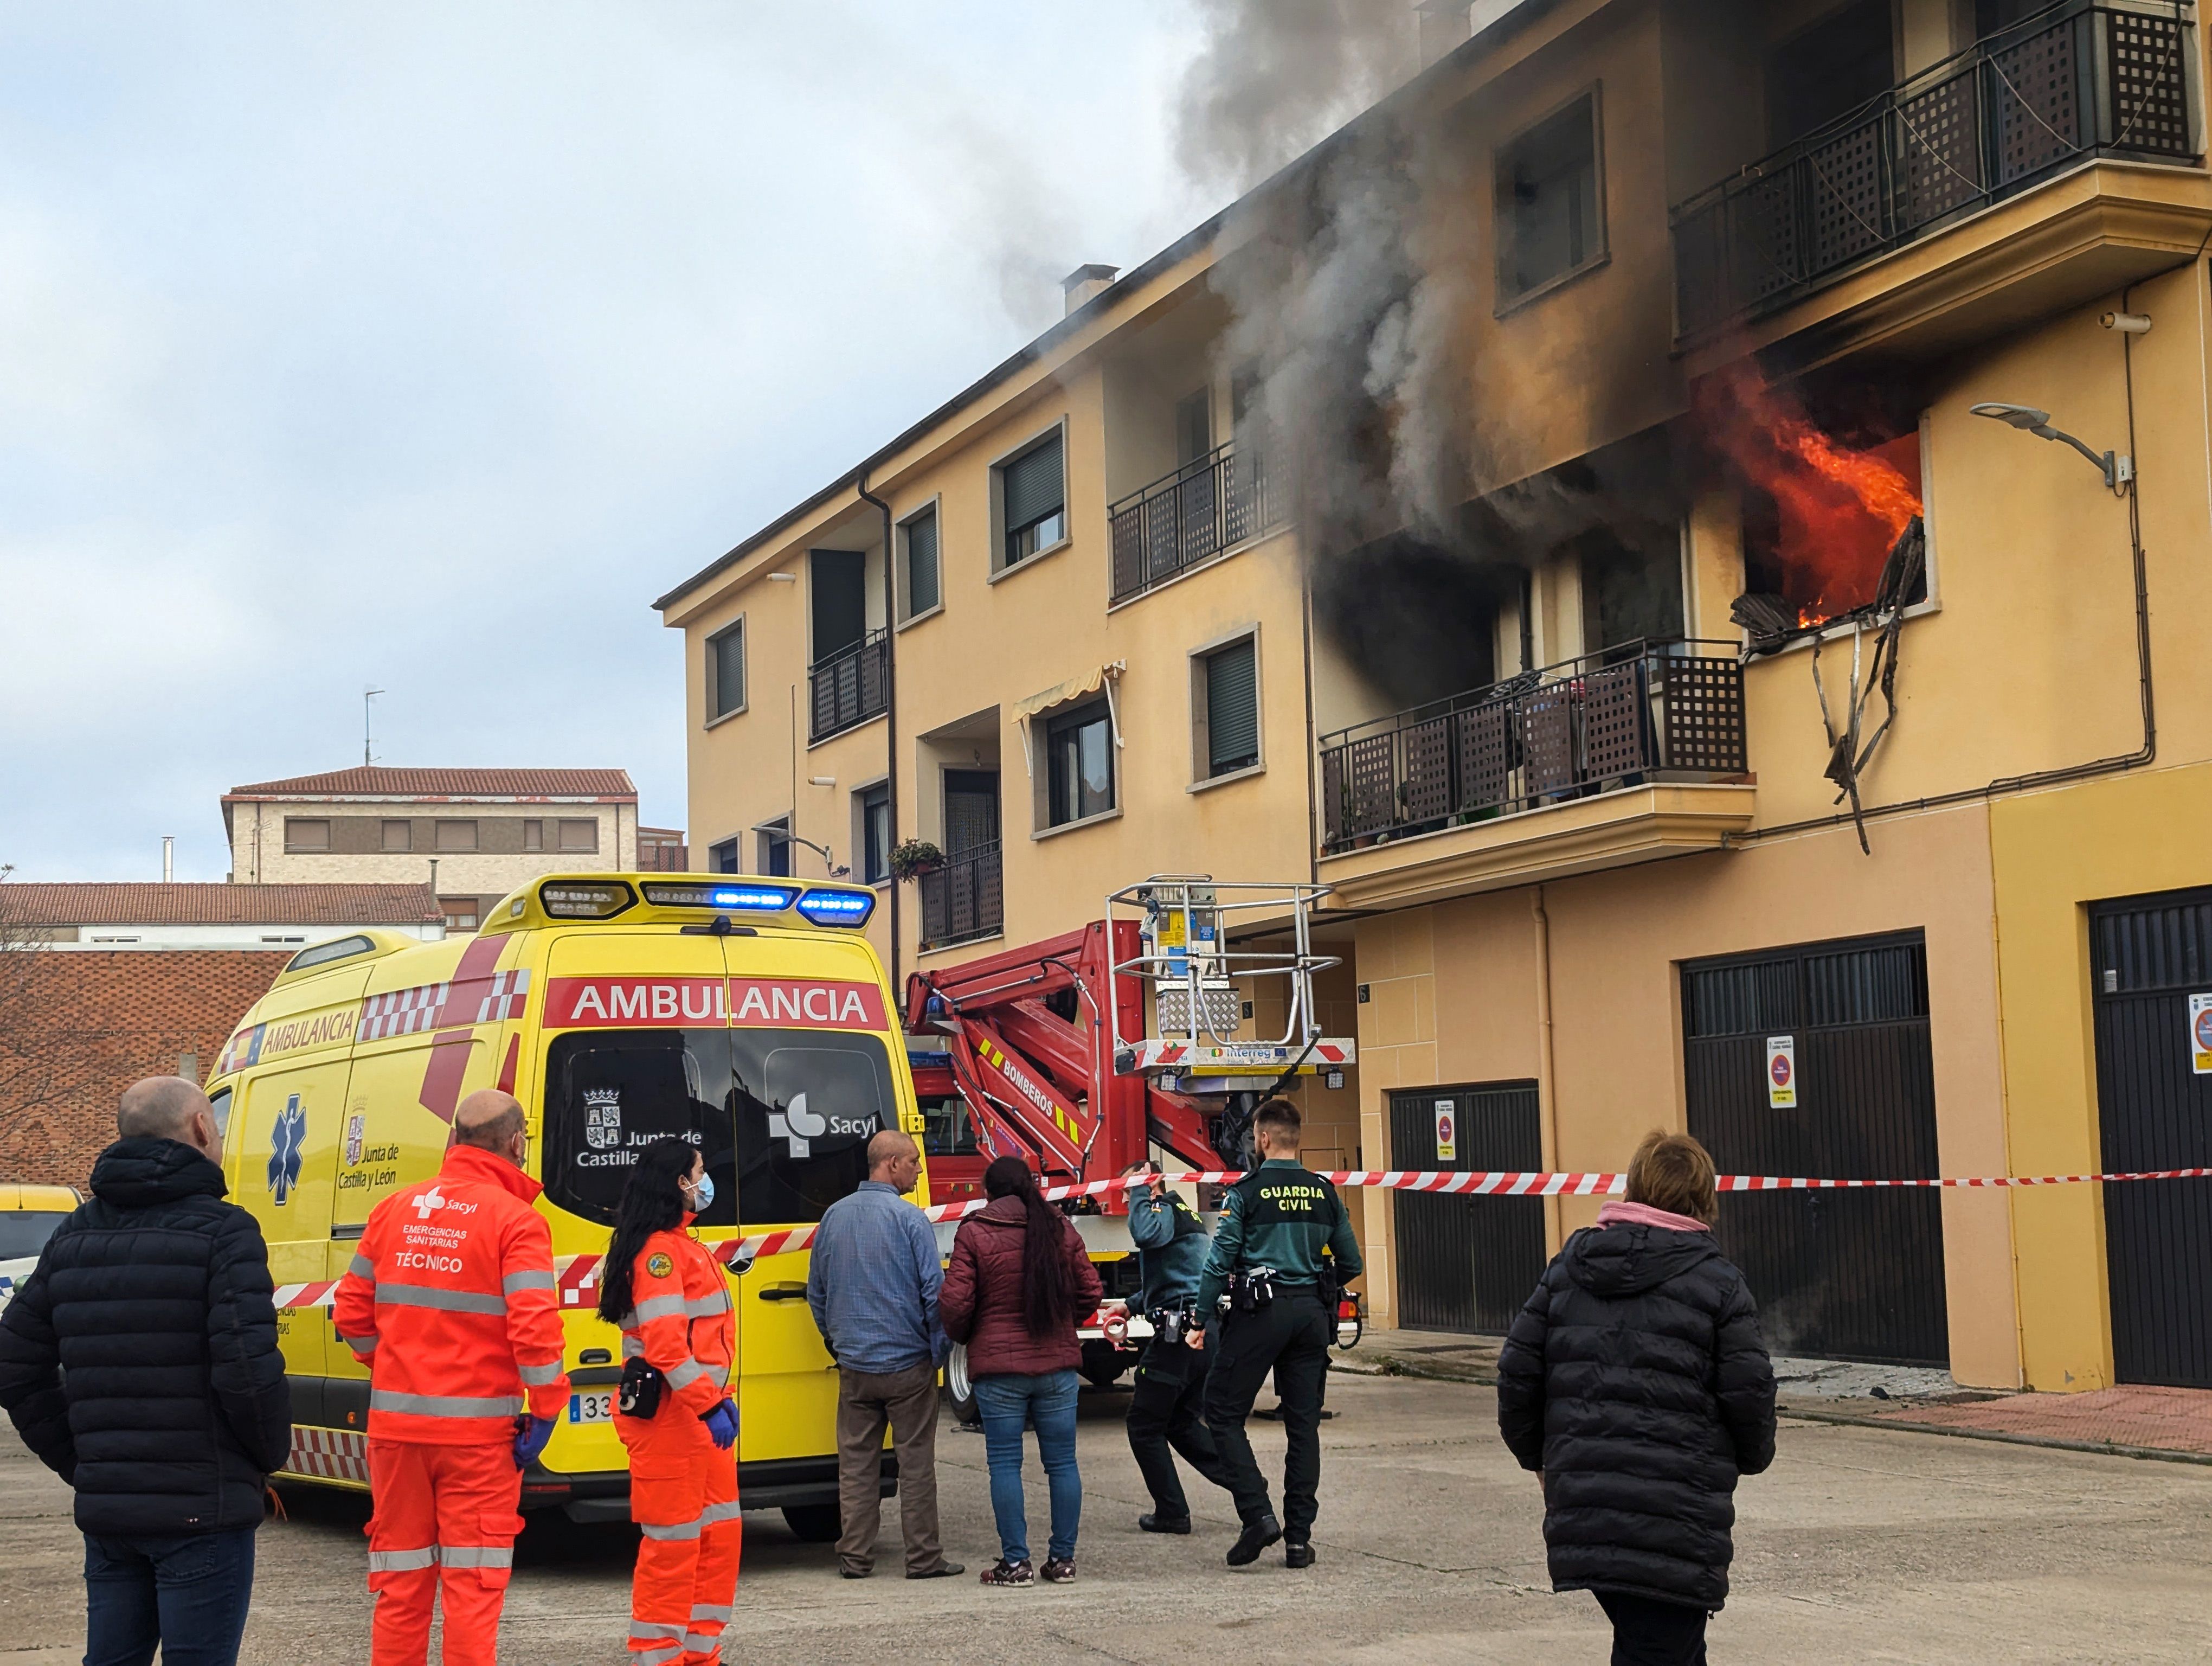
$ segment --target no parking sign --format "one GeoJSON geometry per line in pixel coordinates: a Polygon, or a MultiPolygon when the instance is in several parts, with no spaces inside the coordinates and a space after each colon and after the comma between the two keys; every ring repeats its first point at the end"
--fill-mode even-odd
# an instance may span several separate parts
{"type": "Polygon", "coordinates": [[[1795,1108],[1796,1102],[1794,1047],[1794,1036],[1769,1037],[1766,1043],[1766,1077],[1770,1107],[1775,1109],[1795,1108]]]}
{"type": "Polygon", "coordinates": [[[2194,1073],[2200,1075],[2212,1074],[2212,994],[2198,994],[2189,996],[2190,1033],[2194,1073]]]}

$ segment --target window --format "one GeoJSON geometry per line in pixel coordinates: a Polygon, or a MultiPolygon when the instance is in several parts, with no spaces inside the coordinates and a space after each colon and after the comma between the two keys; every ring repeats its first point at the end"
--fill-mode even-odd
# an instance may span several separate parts
{"type": "Polygon", "coordinates": [[[306,940],[304,934],[288,935],[279,934],[263,934],[260,939],[264,944],[282,945],[303,944],[306,940]]]}
{"type": "Polygon", "coordinates": [[[386,852],[406,852],[411,849],[411,823],[404,819],[386,819],[381,823],[381,849],[386,852]]]}
{"type": "Polygon", "coordinates": [[[742,618],[707,641],[707,709],[710,721],[742,709],[746,702],[745,679],[745,650],[744,622],[742,618]]]}
{"type": "Polygon", "coordinates": [[[434,848],[441,852],[475,851],[477,848],[477,824],[472,820],[437,821],[434,830],[434,848]]]}
{"type": "Polygon", "coordinates": [[[1180,400],[1176,410],[1176,459],[1179,468],[1206,456],[1212,448],[1210,390],[1202,387],[1180,400]]]}
{"type": "Polygon", "coordinates": [[[544,824],[541,819],[529,818],[523,821],[522,848],[526,852],[538,852],[544,849],[544,824]]]}
{"type": "Polygon", "coordinates": [[[937,511],[933,508],[904,524],[901,530],[903,546],[905,615],[910,619],[937,608],[941,603],[939,548],[939,526],[937,511]]]}
{"type": "MultiPolygon", "coordinates": [[[[1853,0],[1778,46],[1767,62],[1765,84],[1769,148],[1778,149],[1849,112],[1889,88],[1895,75],[1890,0],[1853,0]]],[[[1985,35],[2031,10],[2045,10],[2050,0],[2033,0],[2033,4],[1990,4],[1984,0],[1978,9],[1978,26],[1985,35]],[[2009,11],[2016,15],[1999,21],[1998,15],[2009,11]]]]}
{"type": "Polygon", "coordinates": [[[1048,722],[1046,735],[1048,776],[1047,825],[1056,827],[1107,812],[1115,807],[1110,712],[1107,702],[1101,698],[1048,722]]]}
{"type": "Polygon", "coordinates": [[[331,848],[331,823],[326,819],[301,819],[287,818],[285,822],[285,848],[288,852],[328,852],[331,848]]]}
{"type": "Polygon", "coordinates": [[[1601,529],[1577,540],[1585,652],[1592,653],[1638,643],[1680,638],[1684,633],[1683,569],[1680,538],[1656,539],[1651,548],[1638,549],[1622,543],[1613,531],[1601,529]]]}
{"type": "Polygon", "coordinates": [[[1606,254],[1601,183],[1597,159],[1597,99],[1594,93],[1583,97],[1507,145],[1498,155],[1497,191],[1501,240],[1499,272],[1500,303],[1505,305],[1596,263],[1606,254]]]}
{"type": "Polygon", "coordinates": [[[861,855],[861,879],[870,885],[885,883],[890,878],[890,853],[892,843],[890,794],[888,785],[879,785],[857,793],[860,824],[858,843],[861,855]]]}
{"type": "Polygon", "coordinates": [[[1256,637],[1248,637],[1195,657],[1194,684],[1199,777],[1209,779],[1253,767],[1261,761],[1256,637]]]}
{"type": "Polygon", "coordinates": [[[441,897],[439,900],[447,929],[453,932],[473,932],[477,928],[479,915],[478,900],[472,897],[441,897]]]}
{"type": "Polygon", "coordinates": [[[0,1213],[0,1260],[33,1260],[39,1256],[56,1229],[70,1217],[68,1211],[11,1210],[0,1213]]]}
{"type": "Polygon", "coordinates": [[[596,819],[562,819],[558,823],[559,847],[563,853],[595,853],[599,848],[599,824],[596,819]]]}
{"type": "Polygon", "coordinates": [[[708,872],[720,873],[735,873],[742,872],[739,841],[734,838],[710,845],[708,854],[708,872]]]}
{"type": "Polygon", "coordinates": [[[793,873],[793,850],[787,818],[757,830],[759,860],[756,872],[768,877],[790,877],[793,873]]]}
{"type": "Polygon", "coordinates": [[[637,1149],[662,1136],[684,1139],[699,1148],[715,1183],[715,1201],[701,1225],[763,1226],[811,1223],[865,1179],[866,1141],[893,1117],[889,1056],[875,1037],[826,1031],[667,1029],[577,1032],[556,1037],[547,1055],[544,1177],[551,1201],[589,1219],[611,1224],[637,1149]]]}
{"type": "Polygon", "coordinates": [[[957,1094],[946,1097],[921,1097],[917,1104],[924,1122],[923,1149],[927,1157],[933,1160],[945,1158],[979,1156],[981,1152],[967,1102],[963,1097],[957,1094]]]}
{"type": "Polygon", "coordinates": [[[1000,776],[996,770],[947,769],[943,775],[945,848],[947,857],[957,857],[1000,842],[1000,776]]]}
{"type": "Polygon", "coordinates": [[[1057,432],[1000,469],[1001,504],[1005,532],[1001,570],[1025,559],[1066,538],[1062,437],[1057,432]]]}

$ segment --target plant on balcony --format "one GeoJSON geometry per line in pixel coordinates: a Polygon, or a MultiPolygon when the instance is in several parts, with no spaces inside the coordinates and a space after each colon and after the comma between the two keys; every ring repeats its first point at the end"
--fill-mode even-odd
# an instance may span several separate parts
{"type": "Polygon", "coordinates": [[[943,866],[945,859],[943,851],[933,842],[917,838],[902,842],[894,847],[889,856],[890,868],[895,878],[902,881],[913,880],[943,866]]]}

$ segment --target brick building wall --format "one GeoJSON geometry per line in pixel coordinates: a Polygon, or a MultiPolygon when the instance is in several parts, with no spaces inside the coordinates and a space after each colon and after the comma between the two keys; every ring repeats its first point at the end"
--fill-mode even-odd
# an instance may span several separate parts
{"type": "Polygon", "coordinates": [[[245,950],[138,952],[80,950],[65,953],[31,952],[25,977],[31,997],[21,1011],[0,1013],[0,1181],[85,1185],[96,1154],[114,1139],[114,1111],[122,1090],[141,1077],[178,1073],[180,1058],[190,1054],[203,1080],[239,1018],[267,990],[290,952],[245,950]]]}

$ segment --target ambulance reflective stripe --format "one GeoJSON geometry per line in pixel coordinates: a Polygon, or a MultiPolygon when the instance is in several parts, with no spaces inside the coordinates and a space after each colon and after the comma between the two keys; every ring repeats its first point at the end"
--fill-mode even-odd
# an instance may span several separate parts
{"type": "Polygon", "coordinates": [[[370,1573],[421,1571],[438,1566],[440,1549],[434,1545],[415,1549],[374,1551],[368,1552],[368,1564],[370,1573]]]}
{"type": "Polygon", "coordinates": [[[376,1299],[379,1305],[400,1305],[458,1312],[502,1316],[508,1311],[505,1296],[447,1289],[438,1286],[409,1285],[388,1280],[376,1285],[376,1299]]]}
{"type": "Polygon", "coordinates": [[[372,1389],[369,1401],[370,1409],[436,1418],[512,1417],[522,1412],[526,1403],[522,1396],[441,1396],[372,1389]]]}
{"type": "Polygon", "coordinates": [[[557,1381],[562,1375],[562,1365],[557,1361],[544,1365],[520,1365],[518,1372],[526,1386],[542,1386],[557,1381]]]}
{"type": "Polygon", "coordinates": [[[504,1294],[511,1295],[524,1290],[542,1289],[552,1292],[556,1287],[555,1275],[551,1270],[530,1269],[510,1274],[503,1277],[501,1287],[504,1294]]]}
{"type": "Polygon", "coordinates": [[[641,1524],[641,1533],[647,1538],[665,1541],[693,1539],[698,1537],[705,1528],[720,1521],[741,1517],[741,1505],[736,1500],[708,1505],[694,1520],[677,1524],[641,1524]]]}

